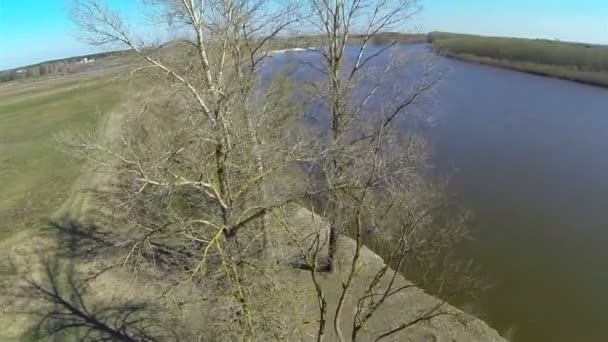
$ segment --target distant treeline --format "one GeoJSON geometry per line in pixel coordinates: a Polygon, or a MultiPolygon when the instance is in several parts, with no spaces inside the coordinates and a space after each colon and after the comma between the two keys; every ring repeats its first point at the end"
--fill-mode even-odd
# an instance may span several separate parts
{"type": "MultiPolygon", "coordinates": [[[[394,43],[403,44],[422,43],[426,42],[427,38],[427,34],[411,34],[395,32],[382,32],[373,36],[370,41],[373,44],[387,44],[394,43]]],[[[353,35],[352,38],[353,42],[358,42],[363,40],[364,36],[362,35],[353,35]]]]}
{"type": "Polygon", "coordinates": [[[109,57],[118,56],[124,53],[120,51],[114,51],[110,52],[106,52],[79,56],[47,61],[40,63],[12,69],[0,71],[0,82],[5,82],[17,79],[37,77],[47,75],[54,75],[71,74],[87,70],[92,65],[83,64],[79,63],[84,59],[90,60],[92,59],[98,61],[109,57]]]}
{"type": "MultiPolygon", "coordinates": [[[[425,43],[427,40],[427,34],[414,34],[394,32],[380,32],[372,37],[369,42],[372,44],[384,44],[397,43],[401,44],[416,43],[425,43]]],[[[314,47],[318,46],[320,41],[323,41],[323,38],[317,35],[301,35],[303,36],[275,37],[271,43],[271,48],[276,49],[281,49],[301,47],[314,47]]],[[[364,36],[360,34],[355,34],[350,37],[350,43],[357,44],[363,41],[364,36]]]]}
{"type": "Polygon", "coordinates": [[[532,39],[489,37],[438,32],[428,33],[428,39],[440,54],[468,61],[509,68],[521,71],[608,87],[608,46],[555,41],[540,39],[532,39]]]}
{"type": "Polygon", "coordinates": [[[24,78],[31,78],[51,74],[71,74],[80,71],[80,65],[71,63],[61,62],[53,62],[45,63],[47,62],[39,64],[8,70],[0,71],[0,82],[4,82],[24,78]]]}

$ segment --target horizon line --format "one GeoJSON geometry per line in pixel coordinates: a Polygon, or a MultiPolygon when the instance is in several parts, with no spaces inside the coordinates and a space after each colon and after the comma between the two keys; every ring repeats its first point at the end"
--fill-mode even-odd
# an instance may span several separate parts
{"type": "MultiPolygon", "coordinates": [[[[563,40],[556,38],[551,38],[524,36],[520,36],[489,34],[483,34],[462,32],[435,30],[417,33],[413,32],[405,32],[393,31],[379,32],[382,33],[395,33],[409,35],[427,35],[433,32],[475,36],[490,38],[506,38],[528,40],[540,40],[570,44],[581,44],[601,47],[604,46],[608,46],[608,43],[596,43],[585,41],[563,40]]],[[[132,51],[129,49],[119,49],[115,50],[111,50],[72,55],[65,55],[60,57],[42,60],[28,64],[20,64],[20,65],[3,69],[0,69],[0,73],[32,67],[47,63],[58,62],[76,58],[81,58],[103,54],[109,54],[121,52],[132,51]]],[[[169,40],[161,45],[165,45],[176,40],[169,40]]],[[[300,35],[296,37],[315,36],[313,35],[300,35]]]]}

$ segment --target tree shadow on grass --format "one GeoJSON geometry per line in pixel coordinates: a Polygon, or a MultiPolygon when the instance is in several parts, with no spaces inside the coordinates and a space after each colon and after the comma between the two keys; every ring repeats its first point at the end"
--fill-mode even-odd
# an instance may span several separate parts
{"type": "Polygon", "coordinates": [[[12,270],[13,278],[19,280],[2,282],[1,296],[7,297],[10,310],[16,314],[28,316],[28,328],[20,338],[27,340],[84,341],[180,341],[184,335],[176,321],[164,312],[156,300],[142,296],[138,298],[126,297],[121,283],[112,284],[110,293],[105,287],[99,289],[95,280],[105,273],[119,266],[112,256],[124,249],[127,244],[119,244],[113,235],[102,227],[92,224],[85,224],[75,220],[54,220],[47,223],[45,230],[58,241],[53,251],[39,251],[33,255],[40,263],[34,262],[24,269],[23,262],[9,266],[12,270]],[[75,265],[87,265],[82,269],[75,265]]]}
{"type": "MultiPolygon", "coordinates": [[[[58,244],[56,252],[57,257],[66,258],[80,262],[86,262],[93,261],[98,264],[103,260],[115,260],[118,255],[134,255],[142,261],[157,266],[160,270],[169,271],[177,269],[188,270],[197,262],[197,252],[201,246],[195,246],[188,249],[181,247],[177,248],[169,245],[160,240],[153,239],[155,231],[145,234],[123,230],[119,227],[112,227],[113,231],[95,224],[84,223],[77,220],[66,219],[48,222],[46,229],[57,238],[58,244]]],[[[156,232],[160,232],[163,228],[158,228],[156,232]]]]}
{"type": "Polygon", "coordinates": [[[83,260],[91,260],[105,254],[110,254],[117,249],[116,241],[112,241],[112,233],[105,231],[95,224],[85,224],[74,220],[68,219],[66,220],[50,220],[45,229],[57,236],[58,246],[56,253],[58,257],[83,260]]]}
{"type": "Polygon", "coordinates": [[[161,311],[159,307],[146,301],[112,299],[108,301],[95,300],[94,296],[89,294],[89,281],[76,272],[72,267],[58,261],[46,259],[42,263],[42,273],[35,281],[31,276],[24,277],[22,284],[15,291],[14,297],[18,302],[18,313],[27,315],[33,318],[35,323],[25,334],[25,338],[37,340],[51,338],[56,340],[95,341],[179,341],[178,332],[175,328],[176,324],[171,324],[172,328],[168,328],[167,323],[160,318],[161,311]]]}

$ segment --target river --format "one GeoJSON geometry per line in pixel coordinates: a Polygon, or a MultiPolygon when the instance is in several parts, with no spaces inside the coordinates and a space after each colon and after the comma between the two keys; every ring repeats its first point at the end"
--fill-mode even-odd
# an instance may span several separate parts
{"type": "Polygon", "coordinates": [[[451,182],[452,190],[474,214],[473,228],[475,239],[466,247],[466,253],[478,263],[493,285],[480,299],[481,309],[489,323],[499,330],[513,328],[515,341],[608,341],[608,90],[580,84],[441,58],[439,62],[450,69],[437,92],[438,99],[435,106],[436,124],[432,131],[435,153],[434,157],[439,169],[456,168],[451,182]]]}
{"type": "MultiPolygon", "coordinates": [[[[405,47],[406,55],[416,56],[414,65],[390,72],[392,82],[407,85],[420,67],[420,60],[433,60],[435,69],[446,73],[431,95],[420,100],[416,109],[432,116],[433,124],[423,130],[432,145],[434,163],[441,174],[451,174],[449,190],[456,200],[474,213],[471,225],[474,239],[462,248],[462,257],[473,259],[480,268],[482,277],[492,286],[480,295],[477,309],[491,326],[503,333],[509,331],[513,341],[608,341],[608,90],[590,86],[502,69],[463,62],[432,55],[424,45],[405,47]]],[[[399,87],[389,87],[383,90],[390,97],[390,91],[398,91],[399,87]]],[[[375,62],[379,67],[388,60],[380,58],[375,62]]]]}

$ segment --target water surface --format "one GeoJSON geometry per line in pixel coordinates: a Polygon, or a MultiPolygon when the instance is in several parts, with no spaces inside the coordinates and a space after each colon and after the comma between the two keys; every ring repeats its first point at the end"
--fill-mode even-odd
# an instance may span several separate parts
{"type": "Polygon", "coordinates": [[[434,107],[437,118],[432,134],[435,148],[435,160],[440,169],[457,168],[452,180],[452,190],[474,214],[474,241],[468,244],[465,252],[478,263],[494,285],[481,299],[481,308],[490,324],[500,330],[514,329],[514,341],[608,341],[608,90],[575,83],[441,58],[440,63],[450,69],[438,91],[438,102],[434,107]]]}

